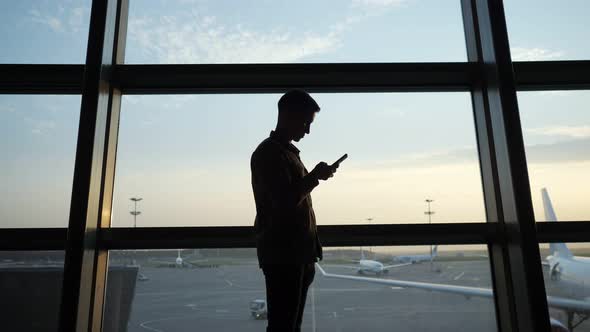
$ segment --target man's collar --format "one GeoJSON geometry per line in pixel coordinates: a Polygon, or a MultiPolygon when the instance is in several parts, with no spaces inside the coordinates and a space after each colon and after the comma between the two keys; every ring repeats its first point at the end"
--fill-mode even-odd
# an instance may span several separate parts
{"type": "Polygon", "coordinates": [[[270,138],[276,141],[282,145],[286,148],[297,154],[299,154],[300,150],[292,144],[286,139],[274,131],[270,131],[270,138]]]}

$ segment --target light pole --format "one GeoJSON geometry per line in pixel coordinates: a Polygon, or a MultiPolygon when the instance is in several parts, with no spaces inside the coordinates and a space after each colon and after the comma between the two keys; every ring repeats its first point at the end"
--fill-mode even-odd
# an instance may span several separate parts
{"type": "Polygon", "coordinates": [[[133,197],[129,199],[134,202],[134,210],[130,212],[131,216],[132,214],[134,218],[134,229],[136,226],[136,219],[139,214],[141,214],[141,212],[139,211],[137,211],[137,202],[141,201],[143,199],[138,197],[137,197],[133,197]]]}
{"type": "MultiPolygon", "coordinates": [[[[435,212],[431,210],[431,203],[435,200],[430,199],[426,199],[425,201],[427,204],[427,211],[423,212],[428,216],[428,223],[431,224],[431,217],[435,212]]],[[[433,268],[433,261],[432,256],[433,254],[432,249],[432,245],[430,245],[430,269],[432,272],[433,268]]]]}
{"type": "MultiPolygon", "coordinates": [[[[375,218],[371,217],[369,217],[365,219],[368,223],[369,224],[371,224],[371,221],[375,218]]],[[[372,246],[370,246],[369,249],[369,253],[372,254],[373,254],[373,259],[375,259],[375,255],[372,252],[372,246]]]]}
{"type": "MultiPolygon", "coordinates": [[[[129,214],[133,215],[134,221],[134,228],[136,228],[136,224],[137,216],[142,213],[141,212],[137,210],[137,203],[143,199],[139,197],[133,197],[129,199],[134,202],[134,210],[129,212],[131,213],[129,214]]],[[[134,254],[133,265],[136,265],[136,258],[137,252],[135,249],[134,254]]]]}

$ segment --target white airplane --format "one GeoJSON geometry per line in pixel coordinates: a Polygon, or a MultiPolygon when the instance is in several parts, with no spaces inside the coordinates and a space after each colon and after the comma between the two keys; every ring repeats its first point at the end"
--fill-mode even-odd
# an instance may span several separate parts
{"type": "Polygon", "coordinates": [[[184,268],[187,267],[195,267],[197,263],[205,262],[208,260],[206,259],[202,259],[194,261],[189,261],[191,262],[184,260],[181,256],[181,249],[177,249],[177,258],[173,261],[150,260],[150,262],[159,264],[168,267],[184,268]]]}
{"type": "MultiPolygon", "coordinates": [[[[550,307],[563,310],[567,315],[567,327],[556,319],[551,318],[552,331],[572,331],[590,316],[590,258],[574,256],[572,254],[564,243],[550,243],[551,254],[543,264],[549,266],[550,282],[555,282],[558,287],[566,293],[568,297],[554,296],[547,296],[547,301],[550,307]]],[[[493,290],[489,288],[484,288],[432,283],[364,277],[327,273],[317,262],[316,265],[324,277],[342,279],[401,287],[412,288],[456,294],[464,296],[468,298],[473,297],[493,298],[493,290]]],[[[542,189],[542,195],[546,220],[555,223],[557,219],[546,189],[542,189]]]]}
{"type": "Polygon", "coordinates": [[[389,273],[389,269],[409,265],[413,263],[408,263],[389,265],[385,265],[379,261],[367,259],[364,254],[362,247],[360,248],[361,256],[360,260],[356,261],[358,264],[357,266],[339,266],[341,267],[350,268],[356,270],[358,274],[362,275],[367,274],[374,274],[378,276],[389,273]]]}
{"type": "Polygon", "coordinates": [[[433,245],[432,248],[431,254],[404,255],[394,256],[392,261],[398,262],[402,262],[404,263],[409,262],[413,264],[423,262],[429,261],[433,261],[437,256],[437,251],[438,245],[433,245]]]}

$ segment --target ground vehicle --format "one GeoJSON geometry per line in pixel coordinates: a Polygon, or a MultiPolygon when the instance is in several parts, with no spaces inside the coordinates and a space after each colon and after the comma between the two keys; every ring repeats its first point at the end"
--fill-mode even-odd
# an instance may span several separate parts
{"type": "Polygon", "coordinates": [[[267,310],[266,301],[261,299],[255,299],[250,302],[250,311],[252,316],[256,319],[266,319],[267,317],[267,310]]]}

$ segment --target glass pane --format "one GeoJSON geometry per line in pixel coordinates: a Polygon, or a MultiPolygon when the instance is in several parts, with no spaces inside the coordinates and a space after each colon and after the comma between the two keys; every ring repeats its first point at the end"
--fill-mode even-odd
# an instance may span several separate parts
{"type": "MultiPolygon", "coordinates": [[[[484,222],[485,214],[470,98],[468,93],[427,93],[413,94],[391,93],[361,94],[314,94],[321,108],[312,126],[310,134],[297,143],[304,163],[310,171],[320,161],[331,163],[345,153],[349,155],[333,178],[320,184],[311,194],[318,224],[398,223],[428,223],[426,199],[431,199],[432,222],[484,222]]],[[[257,146],[275,127],[279,95],[198,95],[194,96],[124,96],[120,126],[112,224],[116,227],[199,226],[253,225],[255,212],[250,170],[250,156],[257,146]]]]}
{"type": "Polygon", "coordinates": [[[35,332],[58,331],[59,311],[63,278],[64,251],[29,251],[23,252],[11,251],[9,252],[0,252],[0,303],[0,310],[2,314],[2,325],[10,330],[35,332]]]}
{"type": "Polygon", "coordinates": [[[590,46],[587,42],[587,37],[590,33],[590,27],[587,14],[590,10],[590,3],[585,0],[570,0],[566,2],[547,0],[509,0],[504,2],[508,30],[513,61],[571,60],[578,59],[590,59],[590,46]]]}
{"type": "Polygon", "coordinates": [[[554,325],[559,323],[569,328],[570,331],[579,332],[590,331],[590,324],[587,313],[590,306],[588,287],[588,271],[590,271],[590,247],[588,243],[554,243],[540,245],[541,256],[543,264],[545,284],[547,295],[553,297],[548,299],[549,313],[554,325]]]}
{"type": "Polygon", "coordinates": [[[347,62],[423,62],[466,61],[466,56],[460,1],[353,0],[345,1],[336,0],[322,1],[307,0],[295,2],[284,0],[276,1],[260,0],[252,2],[238,2],[229,0],[175,1],[144,0],[130,2],[126,63],[304,63],[347,62]]]}
{"type": "MultiPolygon", "coordinates": [[[[497,331],[489,265],[485,246],[444,246],[433,250],[436,254],[433,263],[428,259],[395,267],[387,267],[389,273],[378,275],[369,271],[362,276],[374,279],[367,282],[348,280],[322,274],[317,267],[315,277],[307,297],[302,326],[302,331],[389,331],[394,330],[447,331],[459,329],[469,331],[497,331]],[[466,286],[462,291],[469,295],[475,286],[487,289],[489,293],[482,297],[463,295],[377,283],[373,280],[395,283],[401,281],[419,281],[430,284],[466,286]]],[[[193,331],[196,326],[205,331],[263,331],[266,325],[266,295],[264,277],[258,266],[255,249],[187,249],[183,250],[111,251],[110,264],[128,264],[134,260],[140,267],[128,328],[128,332],[148,330],[171,331],[193,331]]],[[[321,264],[325,272],[354,277],[358,276],[360,252],[358,247],[350,248],[325,248],[325,259],[321,264]]],[[[431,251],[429,246],[410,247],[382,247],[364,248],[365,264],[399,265],[402,257],[424,258],[431,251]]],[[[107,315],[105,321],[114,318],[107,315]]]]}
{"type": "Polygon", "coordinates": [[[0,177],[0,228],[56,227],[66,227],[68,223],[75,155],[75,150],[79,118],[80,104],[80,96],[0,95],[0,162],[2,166],[0,177]]]}
{"type": "Polygon", "coordinates": [[[23,0],[19,1],[0,1],[0,41],[2,45],[2,52],[0,52],[0,63],[45,63],[52,64],[85,63],[85,58],[88,35],[91,0],[46,1],[30,0],[23,0]]]}
{"type": "Polygon", "coordinates": [[[590,91],[546,91],[542,92],[518,92],[518,99],[528,164],[528,168],[536,220],[541,221],[554,221],[558,218],[565,221],[575,221],[590,220],[590,211],[587,199],[590,195],[590,171],[590,116],[587,106],[590,101],[590,91]],[[548,207],[552,202],[554,214],[550,215],[544,206],[548,207]],[[545,203],[541,191],[544,187],[547,192],[545,203]]]}

